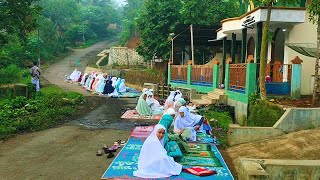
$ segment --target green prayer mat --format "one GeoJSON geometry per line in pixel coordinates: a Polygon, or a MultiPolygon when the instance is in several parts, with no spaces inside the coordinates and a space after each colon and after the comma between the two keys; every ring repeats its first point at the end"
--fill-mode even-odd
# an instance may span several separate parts
{"type": "Polygon", "coordinates": [[[211,158],[196,157],[192,156],[184,156],[179,163],[182,165],[193,166],[211,167],[222,167],[222,165],[218,158],[215,157],[211,158]]]}
{"type": "Polygon", "coordinates": [[[207,158],[211,158],[215,157],[214,153],[211,151],[189,151],[189,152],[184,155],[187,156],[200,157],[207,158]]]}
{"type": "Polygon", "coordinates": [[[202,144],[192,143],[188,143],[189,147],[188,153],[190,151],[211,151],[211,145],[209,144],[202,144]]]}

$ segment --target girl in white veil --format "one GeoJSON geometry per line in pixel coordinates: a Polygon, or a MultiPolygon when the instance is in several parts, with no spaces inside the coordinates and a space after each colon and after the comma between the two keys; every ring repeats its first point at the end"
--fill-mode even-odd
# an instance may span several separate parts
{"type": "Polygon", "coordinates": [[[144,143],[141,149],[139,158],[138,163],[138,170],[133,172],[134,176],[142,178],[164,178],[169,177],[173,175],[179,175],[182,170],[182,165],[175,162],[173,158],[168,156],[166,151],[164,145],[163,139],[166,132],[166,128],[161,124],[157,124],[153,131],[144,143]]]}

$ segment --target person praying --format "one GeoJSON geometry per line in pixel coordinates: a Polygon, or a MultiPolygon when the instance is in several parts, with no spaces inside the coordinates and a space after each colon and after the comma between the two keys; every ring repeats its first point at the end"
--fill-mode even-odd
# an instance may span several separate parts
{"type": "Polygon", "coordinates": [[[190,113],[187,107],[183,106],[182,105],[179,109],[179,114],[174,123],[174,132],[178,134],[178,135],[182,135],[186,139],[190,141],[196,141],[196,133],[202,126],[204,119],[204,117],[190,113]]]}
{"type": "Polygon", "coordinates": [[[136,108],[137,112],[141,115],[152,115],[152,111],[151,107],[147,104],[146,99],[147,101],[147,92],[144,92],[139,98],[136,108]]]}
{"type": "Polygon", "coordinates": [[[120,84],[119,87],[119,93],[123,93],[126,92],[125,79],[122,79],[120,84]]]}
{"type": "Polygon", "coordinates": [[[182,172],[182,167],[179,163],[175,162],[173,158],[168,156],[167,152],[164,148],[164,144],[163,140],[166,133],[166,129],[162,124],[157,124],[154,129],[150,135],[146,140],[143,145],[141,149],[140,154],[138,161],[138,170],[133,172],[133,175],[140,178],[166,178],[174,175],[178,175],[182,172]]]}

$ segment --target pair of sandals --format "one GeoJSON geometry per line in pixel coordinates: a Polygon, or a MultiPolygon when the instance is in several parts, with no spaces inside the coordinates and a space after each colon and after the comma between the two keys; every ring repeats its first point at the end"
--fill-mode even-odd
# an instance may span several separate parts
{"type": "Polygon", "coordinates": [[[122,146],[125,145],[126,142],[121,140],[117,140],[119,141],[114,142],[114,145],[110,147],[108,145],[104,145],[102,148],[102,150],[98,150],[96,154],[96,156],[102,156],[104,154],[108,154],[107,157],[108,158],[112,158],[116,155],[113,154],[117,151],[117,149],[121,148],[121,144],[122,146]]]}
{"type": "Polygon", "coordinates": [[[135,126],[149,126],[149,124],[147,123],[135,123],[135,126]]]}

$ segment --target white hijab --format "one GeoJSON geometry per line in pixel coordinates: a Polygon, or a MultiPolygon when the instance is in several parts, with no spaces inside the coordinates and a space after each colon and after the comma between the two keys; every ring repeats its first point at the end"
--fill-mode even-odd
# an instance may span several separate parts
{"type": "Polygon", "coordinates": [[[181,98],[182,98],[182,94],[180,90],[176,90],[175,93],[176,94],[173,99],[175,101],[176,101],[181,98]]]}
{"type": "Polygon", "coordinates": [[[103,74],[99,74],[97,78],[98,80],[97,81],[99,82],[96,83],[94,88],[96,92],[98,92],[100,85],[104,80],[103,74]]]}
{"type": "Polygon", "coordinates": [[[115,87],[117,82],[117,77],[112,77],[111,80],[112,82],[112,86],[115,87]]]}
{"type": "Polygon", "coordinates": [[[173,175],[178,175],[181,173],[182,169],[182,165],[179,164],[174,161],[173,158],[168,156],[163,144],[163,137],[160,141],[156,134],[159,129],[163,129],[166,130],[166,129],[163,125],[159,124],[157,124],[154,129],[153,131],[144,143],[141,149],[139,158],[138,163],[138,170],[133,172],[133,175],[137,177],[144,178],[164,178],[169,177],[173,175]]]}
{"type": "Polygon", "coordinates": [[[125,79],[122,79],[120,84],[119,87],[119,92],[124,93],[122,92],[126,92],[125,79]]]}
{"type": "Polygon", "coordinates": [[[183,129],[191,127],[193,127],[201,120],[202,116],[193,114],[194,113],[190,113],[187,107],[183,106],[182,105],[179,109],[179,113],[182,112],[184,113],[184,117],[180,117],[182,116],[179,114],[175,121],[175,128],[180,129],[180,130],[183,129]]]}
{"type": "Polygon", "coordinates": [[[82,77],[80,84],[83,85],[85,84],[86,75],[87,77],[88,75],[86,72],[82,77]]]}
{"type": "Polygon", "coordinates": [[[153,93],[149,90],[144,92],[147,94],[147,98],[146,101],[149,106],[150,106],[153,111],[159,110],[160,104],[155,98],[154,100],[153,93]]]}

